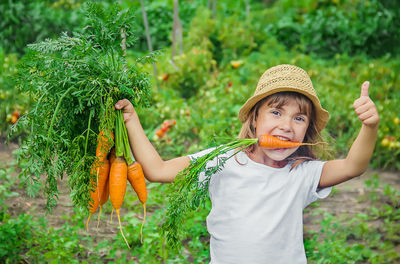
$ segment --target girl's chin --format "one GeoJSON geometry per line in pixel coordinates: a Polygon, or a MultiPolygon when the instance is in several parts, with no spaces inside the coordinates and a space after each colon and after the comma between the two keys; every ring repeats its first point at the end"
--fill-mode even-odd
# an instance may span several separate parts
{"type": "Polygon", "coordinates": [[[268,156],[273,160],[278,161],[282,161],[286,159],[288,157],[294,152],[289,150],[291,149],[285,148],[279,148],[277,149],[272,149],[268,150],[267,155],[268,156]]]}

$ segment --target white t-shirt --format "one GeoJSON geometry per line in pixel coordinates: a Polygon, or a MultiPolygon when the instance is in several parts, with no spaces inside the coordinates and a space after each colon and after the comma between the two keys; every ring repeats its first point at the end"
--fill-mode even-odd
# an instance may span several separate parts
{"type": "MultiPolygon", "coordinates": [[[[303,209],[312,202],[327,197],[332,188],[318,189],[319,182],[324,162],[320,161],[305,161],[291,170],[291,163],[282,168],[275,168],[254,162],[244,152],[240,152],[235,156],[228,160],[222,170],[211,176],[209,191],[212,207],[207,219],[207,228],[210,235],[210,255],[212,264],[263,264],[267,263],[280,264],[288,264],[307,263],[303,242],[303,209]]],[[[211,148],[189,156],[191,159],[199,157],[211,151],[211,148]]],[[[208,166],[215,164],[216,160],[208,162],[208,166]]],[[[200,175],[200,181],[204,179],[204,175],[200,175]]],[[[230,156],[233,152],[225,154],[230,156]]]]}

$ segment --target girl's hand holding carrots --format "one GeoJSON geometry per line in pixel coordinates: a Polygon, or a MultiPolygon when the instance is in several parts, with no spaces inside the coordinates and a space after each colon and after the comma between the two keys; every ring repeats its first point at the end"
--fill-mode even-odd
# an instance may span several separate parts
{"type": "Polygon", "coordinates": [[[361,89],[361,94],[359,98],[354,102],[353,106],[357,115],[358,115],[359,120],[366,126],[372,128],[377,128],[378,125],[380,121],[380,118],[376,107],[375,104],[369,96],[369,83],[370,82],[366,81],[362,84],[361,89]]]}
{"type": "Polygon", "coordinates": [[[123,110],[123,118],[125,123],[127,123],[132,120],[139,122],[139,119],[137,114],[132,104],[129,100],[125,99],[121,99],[123,100],[119,100],[115,105],[115,109],[119,110],[123,110]]]}

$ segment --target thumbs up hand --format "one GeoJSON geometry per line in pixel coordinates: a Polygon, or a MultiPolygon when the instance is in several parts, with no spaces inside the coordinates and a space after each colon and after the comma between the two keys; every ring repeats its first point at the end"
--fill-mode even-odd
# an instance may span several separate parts
{"type": "Polygon", "coordinates": [[[359,98],[355,100],[353,106],[357,115],[358,115],[359,120],[365,125],[373,128],[377,127],[380,121],[380,118],[376,107],[374,103],[369,96],[369,83],[370,82],[366,81],[362,84],[361,89],[361,93],[359,98]]]}

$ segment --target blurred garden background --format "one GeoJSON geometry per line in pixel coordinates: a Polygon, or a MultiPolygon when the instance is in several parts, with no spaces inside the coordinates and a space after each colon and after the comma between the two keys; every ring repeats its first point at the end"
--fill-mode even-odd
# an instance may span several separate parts
{"type": "MultiPolygon", "coordinates": [[[[151,89],[150,105],[136,108],[146,133],[164,159],[190,154],[216,144],[220,138],[238,136],[241,124],[237,116],[239,108],[253,92],[260,75],[269,67],[284,63],[297,65],[308,71],[323,105],[330,113],[330,121],[323,133],[334,157],[344,157],[360,128],[360,123],[352,107],[353,101],[359,97],[361,83],[370,80],[370,95],[377,105],[381,119],[376,147],[368,170],[363,176],[336,187],[328,199],[313,204],[305,213],[305,240],[306,252],[310,263],[400,263],[400,2],[396,0],[200,0],[145,0],[137,1],[121,0],[117,1],[96,1],[107,10],[117,2],[122,11],[128,9],[134,13],[135,44],[126,50],[128,63],[138,65],[146,72],[151,89]],[[175,124],[165,129],[166,122],[175,124]]],[[[46,197],[42,191],[35,197],[28,196],[29,182],[18,175],[25,160],[13,157],[29,133],[30,129],[16,129],[18,123],[31,109],[38,99],[22,89],[19,67],[27,60],[28,45],[83,31],[86,18],[84,0],[20,0],[1,0],[0,8],[0,263],[209,263],[209,239],[205,224],[210,204],[197,212],[184,224],[188,234],[178,252],[170,250],[159,230],[166,204],[167,184],[149,183],[148,213],[144,229],[143,245],[140,241],[140,226],[142,218],[142,208],[134,192],[129,188],[121,212],[124,231],[131,248],[127,248],[119,232],[116,218],[110,223],[111,204],[106,204],[97,229],[97,212],[91,223],[89,232],[84,228],[88,212],[75,207],[71,202],[67,177],[59,180],[59,191],[57,205],[50,214],[46,209],[46,197]]]]}

